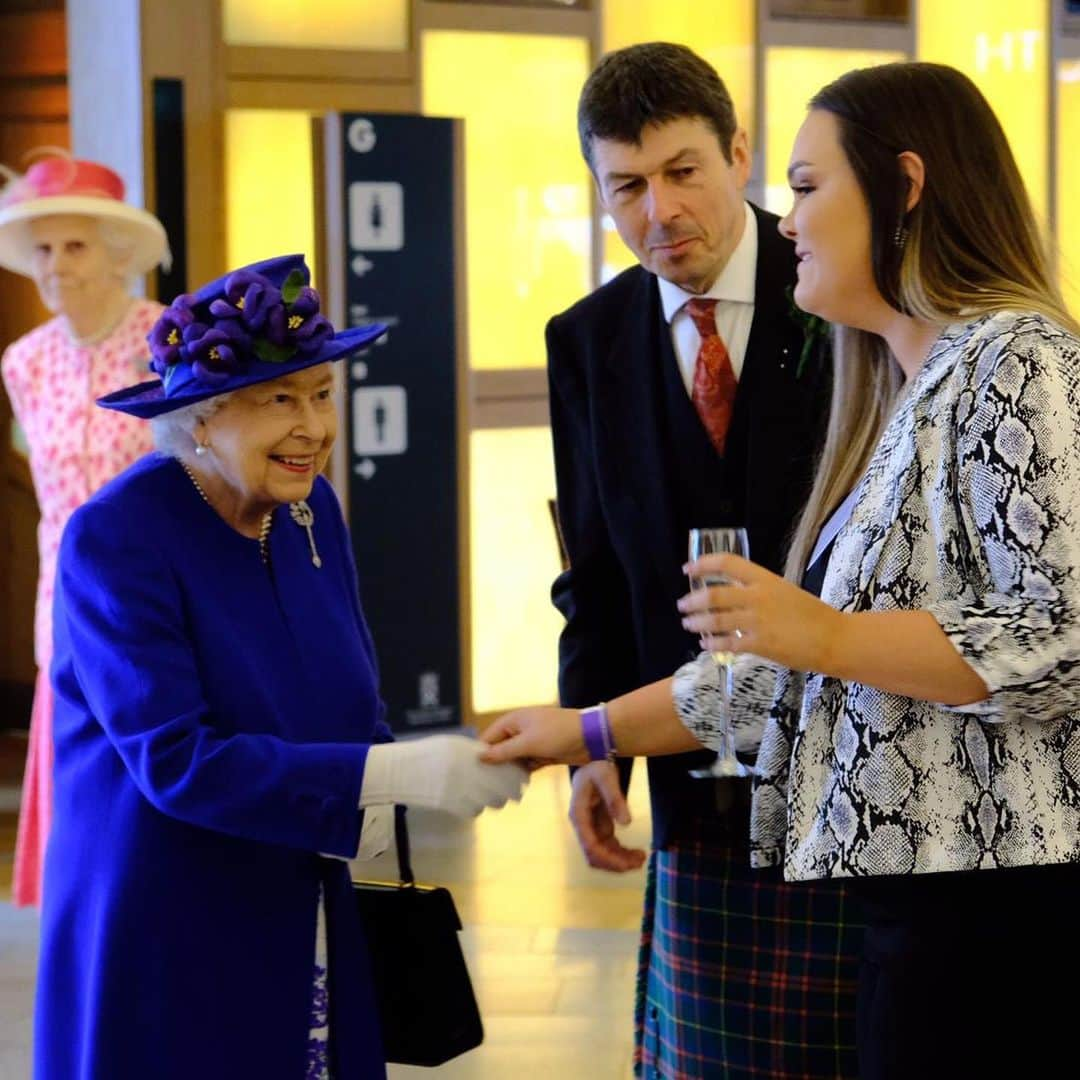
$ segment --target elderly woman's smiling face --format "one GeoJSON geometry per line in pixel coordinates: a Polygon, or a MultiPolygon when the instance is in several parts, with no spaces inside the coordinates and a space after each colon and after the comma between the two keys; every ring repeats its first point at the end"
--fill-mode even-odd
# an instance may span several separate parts
{"type": "Polygon", "coordinates": [[[114,293],[125,291],[124,267],[118,263],[104,241],[98,221],[85,215],[57,214],[31,220],[28,224],[32,245],[31,267],[33,276],[43,301],[52,313],[77,314],[107,305],[114,293]]]}
{"type": "Polygon", "coordinates": [[[325,465],[337,433],[337,415],[333,398],[333,371],[327,362],[272,380],[235,391],[226,398],[221,408],[197,424],[193,434],[196,445],[206,446],[208,452],[197,459],[195,468],[205,477],[212,502],[240,532],[256,530],[262,516],[278,504],[300,501],[310,494],[315,478],[325,465]]]}

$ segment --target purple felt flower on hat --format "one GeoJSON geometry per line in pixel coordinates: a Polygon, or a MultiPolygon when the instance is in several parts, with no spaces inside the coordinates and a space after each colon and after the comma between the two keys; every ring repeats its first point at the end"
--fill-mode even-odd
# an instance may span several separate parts
{"type": "Polygon", "coordinates": [[[333,334],[333,328],[329,321],[319,313],[320,305],[320,298],[316,290],[308,286],[303,286],[289,305],[288,328],[292,340],[300,351],[308,353],[317,351],[333,334]]]}
{"type": "Polygon", "coordinates": [[[333,326],[324,316],[317,314],[307,319],[297,328],[293,331],[294,339],[299,350],[305,353],[317,352],[334,334],[333,326]]]}
{"type": "Polygon", "coordinates": [[[290,314],[298,315],[305,319],[320,312],[320,298],[318,292],[310,286],[302,286],[289,306],[290,314]]]}
{"type": "Polygon", "coordinates": [[[151,367],[159,377],[163,378],[168,367],[178,362],[184,354],[183,334],[186,328],[195,322],[194,299],[190,294],[183,294],[175,299],[170,306],[163,311],[147,336],[152,354],[151,367]]]}
{"type": "Polygon", "coordinates": [[[210,313],[217,318],[239,318],[247,329],[254,333],[266,330],[277,332],[279,325],[284,322],[284,312],[279,316],[274,312],[282,306],[282,293],[266,276],[247,270],[239,270],[230,275],[225,282],[225,299],[215,299],[210,306],[210,313]],[[274,325],[268,327],[268,321],[274,325]]]}
{"type": "Polygon", "coordinates": [[[194,323],[185,328],[183,336],[186,353],[192,364],[192,373],[197,380],[211,386],[220,386],[240,367],[241,359],[238,350],[245,348],[249,339],[244,329],[236,320],[220,320],[216,326],[194,323]]]}
{"type": "Polygon", "coordinates": [[[267,310],[265,323],[263,329],[263,336],[276,346],[284,346],[289,343],[288,320],[284,303],[278,303],[267,310]]]}

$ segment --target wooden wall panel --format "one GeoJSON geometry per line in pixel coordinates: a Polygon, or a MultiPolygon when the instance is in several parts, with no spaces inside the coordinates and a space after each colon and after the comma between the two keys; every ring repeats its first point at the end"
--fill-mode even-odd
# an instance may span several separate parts
{"type": "MultiPolygon", "coordinates": [[[[11,409],[5,395],[0,390],[0,728],[27,726],[35,667],[33,655],[33,616],[37,574],[36,532],[39,515],[26,459],[13,449],[11,409]]],[[[0,14],[0,162],[22,172],[28,152],[43,146],[69,147],[67,71],[64,12],[53,5],[38,4],[38,9],[0,14]]],[[[0,350],[49,317],[31,280],[0,269],[0,350]]]]}
{"type": "MultiPolygon", "coordinates": [[[[144,110],[143,141],[147,172],[152,173],[152,86],[154,78],[175,78],[183,81],[188,274],[190,287],[216,277],[225,270],[224,139],[224,111],[226,94],[219,0],[141,0],[141,13],[144,110]]],[[[154,206],[152,179],[148,180],[148,206],[154,206]]],[[[102,0],[87,0],[94,5],[102,0]]]]}

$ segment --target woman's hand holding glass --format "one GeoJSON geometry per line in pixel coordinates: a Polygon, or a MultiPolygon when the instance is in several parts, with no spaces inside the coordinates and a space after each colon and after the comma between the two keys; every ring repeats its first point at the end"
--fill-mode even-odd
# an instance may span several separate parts
{"type": "Polygon", "coordinates": [[[728,554],[703,555],[683,568],[691,578],[725,578],[730,584],[714,585],[688,593],[677,602],[684,628],[701,636],[703,646],[714,653],[751,653],[797,671],[831,672],[843,623],[843,614],[789,581],[741,557],[728,554]]]}

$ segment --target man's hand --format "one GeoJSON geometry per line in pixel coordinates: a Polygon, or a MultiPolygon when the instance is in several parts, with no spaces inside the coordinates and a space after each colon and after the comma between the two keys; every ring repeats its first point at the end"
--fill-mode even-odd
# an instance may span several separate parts
{"type": "Polygon", "coordinates": [[[646,858],[646,851],[624,847],[615,836],[615,825],[628,825],[631,817],[628,805],[620,787],[618,771],[615,765],[607,761],[595,761],[578,769],[573,778],[569,817],[589,866],[612,872],[620,873],[641,868],[646,858]]]}

